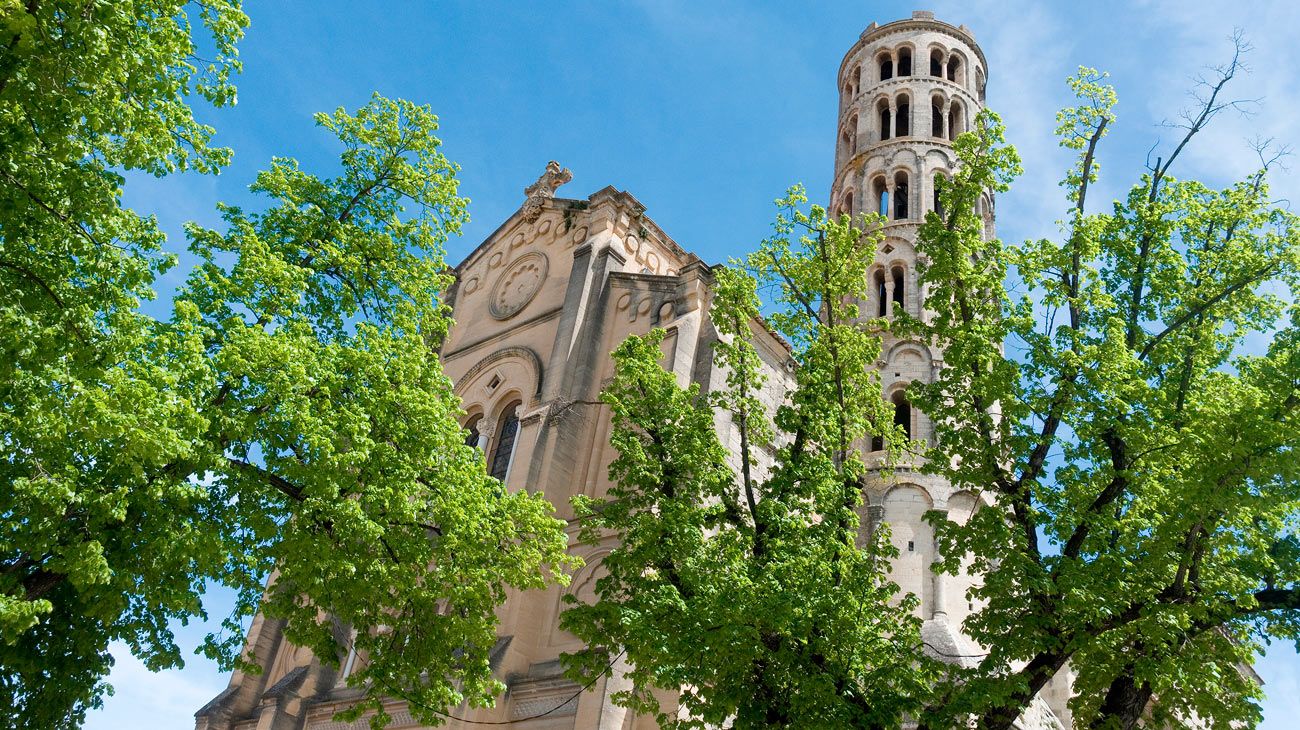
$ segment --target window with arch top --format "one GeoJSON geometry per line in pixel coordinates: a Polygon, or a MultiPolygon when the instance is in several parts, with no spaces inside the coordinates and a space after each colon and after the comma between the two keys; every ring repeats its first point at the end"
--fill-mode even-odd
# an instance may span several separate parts
{"type": "Polygon", "coordinates": [[[876,316],[883,318],[887,316],[889,304],[889,294],[883,269],[876,271],[874,275],[875,290],[877,305],[877,311],[876,316]]]}
{"type": "Polygon", "coordinates": [[[894,137],[904,137],[910,135],[910,107],[908,97],[904,96],[900,96],[896,101],[896,109],[894,129],[894,137]]]}
{"type": "Polygon", "coordinates": [[[899,220],[905,220],[909,218],[908,201],[908,176],[906,172],[899,171],[895,175],[894,181],[893,204],[894,219],[899,220]]]}
{"type": "Polygon", "coordinates": [[[873,182],[872,194],[873,198],[872,201],[877,209],[874,211],[887,218],[889,217],[889,193],[887,188],[885,179],[882,177],[877,177],[873,182]]]}
{"type": "Polygon", "coordinates": [[[506,408],[503,412],[489,467],[489,475],[504,482],[509,470],[513,457],[519,425],[518,413],[520,404],[514,403],[506,408]]]}
{"type": "Polygon", "coordinates": [[[912,416],[912,407],[901,390],[894,393],[892,400],[894,407],[894,418],[893,422],[895,426],[901,428],[906,439],[913,439],[912,416]]]}
{"type": "Polygon", "coordinates": [[[879,58],[879,65],[880,81],[891,79],[893,76],[893,61],[891,56],[887,54],[882,54],[879,58]]]}
{"type": "Polygon", "coordinates": [[[948,121],[948,139],[955,140],[957,136],[965,131],[964,108],[958,101],[954,100],[950,105],[948,121]]]}
{"type": "MultiPolygon", "coordinates": [[[[890,399],[893,409],[892,425],[897,429],[901,429],[905,438],[911,440],[914,436],[912,422],[912,408],[903,391],[899,390],[894,393],[890,399]]],[[[885,447],[885,440],[883,436],[877,435],[872,437],[870,451],[882,451],[885,447]]]]}
{"type": "Polygon", "coordinates": [[[911,50],[907,48],[900,48],[898,54],[898,64],[897,68],[898,76],[912,76],[912,59],[911,50]]]}

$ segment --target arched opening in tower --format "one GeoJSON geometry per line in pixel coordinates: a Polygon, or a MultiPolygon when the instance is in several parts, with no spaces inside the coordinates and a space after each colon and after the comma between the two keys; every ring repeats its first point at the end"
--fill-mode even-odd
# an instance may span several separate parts
{"type": "Polygon", "coordinates": [[[908,192],[908,176],[906,172],[899,171],[895,174],[893,195],[894,201],[894,214],[893,218],[897,220],[904,220],[909,218],[908,201],[909,197],[908,192]]]}
{"type": "Polygon", "coordinates": [[[908,97],[904,96],[900,96],[896,102],[895,128],[895,136],[900,137],[910,136],[910,106],[908,97]]]}
{"type": "Polygon", "coordinates": [[[910,440],[913,436],[912,421],[912,407],[901,390],[894,393],[892,400],[894,405],[894,417],[893,421],[895,426],[901,428],[906,438],[910,440]]]}

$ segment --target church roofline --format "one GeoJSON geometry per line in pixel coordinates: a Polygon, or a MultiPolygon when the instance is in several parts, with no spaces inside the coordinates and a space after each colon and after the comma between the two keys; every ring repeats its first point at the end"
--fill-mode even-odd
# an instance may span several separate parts
{"type": "MultiPolygon", "coordinates": [[[[699,256],[686,250],[662,229],[652,218],[645,214],[646,208],[633,194],[624,190],[619,190],[610,184],[593,193],[585,199],[553,197],[545,200],[546,209],[588,209],[606,202],[627,207],[640,217],[641,224],[651,233],[652,237],[667,246],[673,254],[680,258],[684,265],[700,260],[699,256]]],[[[476,261],[497,238],[523,217],[526,201],[458,263],[451,270],[457,274],[476,261]]]]}

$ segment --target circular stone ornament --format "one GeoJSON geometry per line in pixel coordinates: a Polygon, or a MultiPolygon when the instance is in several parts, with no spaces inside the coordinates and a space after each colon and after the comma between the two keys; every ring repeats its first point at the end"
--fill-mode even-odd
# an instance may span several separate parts
{"type": "Polygon", "coordinates": [[[511,264],[499,277],[493,289],[489,304],[489,312],[495,319],[504,320],[512,317],[528,305],[540,289],[547,276],[548,268],[548,258],[539,252],[532,252],[521,257],[511,264]]]}

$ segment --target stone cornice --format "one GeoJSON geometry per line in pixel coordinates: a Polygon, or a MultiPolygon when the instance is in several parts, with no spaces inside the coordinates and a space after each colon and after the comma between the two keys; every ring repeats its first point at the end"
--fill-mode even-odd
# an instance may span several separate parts
{"type": "MultiPolygon", "coordinates": [[[[837,72],[837,82],[842,80],[850,58],[865,46],[875,41],[893,34],[910,30],[928,30],[949,36],[965,44],[978,56],[987,78],[989,74],[988,65],[985,55],[969,31],[942,21],[930,18],[917,18],[913,17],[890,22],[873,28],[869,27],[846,53],[837,72]]],[[[837,87],[843,84],[837,83],[837,87]]]]}

